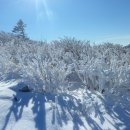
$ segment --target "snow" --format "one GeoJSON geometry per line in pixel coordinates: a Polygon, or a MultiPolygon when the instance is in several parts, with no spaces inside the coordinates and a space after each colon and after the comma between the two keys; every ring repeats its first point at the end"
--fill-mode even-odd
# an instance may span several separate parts
{"type": "Polygon", "coordinates": [[[9,80],[7,81],[1,81],[0,84],[0,130],[30,130],[28,129],[35,130],[118,130],[130,130],[129,118],[130,120],[130,109],[128,101],[126,105],[122,100],[117,100],[121,97],[119,97],[104,95],[96,91],[90,91],[84,92],[84,89],[79,89],[65,93],[56,94],[48,93],[43,94],[39,93],[30,92],[24,93],[18,91],[18,86],[20,81],[16,80],[9,80]],[[14,94],[18,98],[17,102],[12,99],[14,94]],[[114,102],[115,98],[118,102],[114,102]],[[123,105],[121,107],[120,103],[123,105]]]}
{"type": "Polygon", "coordinates": [[[29,40],[22,40],[10,34],[0,33],[0,107],[0,130],[72,130],[130,130],[130,59],[130,48],[125,47],[108,43],[100,45],[92,45],[86,41],[81,41],[74,38],[65,38],[50,42],[41,42],[29,40]],[[30,87],[33,92],[19,92],[18,90],[26,86],[30,87]],[[14,100],[18,98],[18,101],[14,100]]]}

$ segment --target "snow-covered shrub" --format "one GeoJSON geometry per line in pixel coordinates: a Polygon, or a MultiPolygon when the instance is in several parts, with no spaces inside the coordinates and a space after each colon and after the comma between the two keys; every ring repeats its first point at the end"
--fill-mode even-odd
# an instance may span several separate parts
{"type": "Polygon", "coordinates": [[[101,92],[105,91],[106,92],[117,93],[115,92],[125,90],[129,90],[130,78],[130,49],[120,45],[116,45],[108,43],[100,45],[91,45],[89,41],[81,41],[74,38],[65,38],[58,40],[50,42],[52,43],[32,41],[30,40],[22,41],[11,35],[4,33],[0,33],[0,75],[1,79],[8,78],[20,78],[29,84],[34,87],[35,90],[41,91],[46,90],[46,91],[61,92],[65,91],[71,87],[78,84],[80,88],[81,87],[85,89],[96,90],[101,92]],[[75,81],[72,82],[72,78],[77,80],[77,84],[75,84],[75,81]]]}

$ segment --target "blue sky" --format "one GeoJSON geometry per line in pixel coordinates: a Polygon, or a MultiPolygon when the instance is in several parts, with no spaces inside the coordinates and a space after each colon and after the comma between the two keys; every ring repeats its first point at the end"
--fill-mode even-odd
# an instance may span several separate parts
{"type": "Polygon", "coordinates": [[[0,0],[0,30],[7,31],[5,32],[10,32],[18,20],[21,19],[27,24],[26,32],[30,38],[38,40],[49,40],[47,41],[54,40],[60,38],[64,36],[75,37],[78,39],[87,40],[98,43],[105,42],[111,42],[115,43],[126,44],[130,43],[130,0],[0,0]]]}

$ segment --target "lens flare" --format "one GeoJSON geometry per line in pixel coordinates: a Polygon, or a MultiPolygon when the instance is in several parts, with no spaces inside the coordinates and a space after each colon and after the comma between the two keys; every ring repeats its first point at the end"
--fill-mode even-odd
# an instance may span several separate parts
{"type": "Polygon", "coordinates": [[[52,9],[51,11],[46,0],[34,0],[35,4],[36,11],[37,15],[37,19],[39,20],[44,18],[46,16],[47,17],[49,21],[51,21],[53,14],[52,9]]]}

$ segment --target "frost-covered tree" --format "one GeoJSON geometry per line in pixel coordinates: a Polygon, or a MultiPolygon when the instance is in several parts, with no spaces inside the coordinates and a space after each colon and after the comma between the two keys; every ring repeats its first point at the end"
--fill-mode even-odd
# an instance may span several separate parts
{"type": "Polygon", "coordinates": [[[27,37],[25,33],[25,29],[26,25],[21,19],[17,22],[16,27],[15,25],[12,31],[18,38],[21,38],[25,40],[26,38],[27,40],[27,37]]]}

